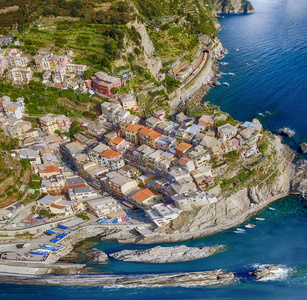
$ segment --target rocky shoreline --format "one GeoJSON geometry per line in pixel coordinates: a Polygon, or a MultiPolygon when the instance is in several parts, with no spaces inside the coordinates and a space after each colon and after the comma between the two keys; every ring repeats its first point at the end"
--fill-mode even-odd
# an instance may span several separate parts
{"type": "Polygon", "coordinates": [[[215,271],[191,272],[187,272],[167,274],[148,274],[126,275],[111,274],[111,275],[92,274],[88,275],[60,275],[24,276],[16,278],[15,276],[0,276],[0,282],[10,284],[46,285],[78,286],[110,286],[115,287],[154,286],[171,286],[194,285],[213,286],[211,285],[229,284],[235,281],[235,274],[224,270],[213,270],[215,271]]]}
{"type": "Polygon", "coordinates": [[[184,245],[179,246],[169,247],[163,247],[159,246],[152,248],[144,250],[125,250],[109,254],[109,258],[110,257],[117,260],[133,262],[150,263],[166,263],[181,262],[195,260],[207,257],[217,253],[226,248],[226,246],[199,247],[188,247],[184,245]]]}

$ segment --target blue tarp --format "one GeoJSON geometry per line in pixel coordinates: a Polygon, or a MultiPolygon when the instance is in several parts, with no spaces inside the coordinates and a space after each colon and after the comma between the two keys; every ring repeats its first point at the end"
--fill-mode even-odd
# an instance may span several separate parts
{"type": "Polygon", "coordinates": [[[116,219],[114,219],[112,223],[117,223],[118,220],[116,219]]]}
{"type": "Polygon", "coordinates": [[[47,252],[29,252],[29,254],[36,255],[46,255],[49,253],[47,252]]]}
{"type": "Polygon", "coordinates": [[[58,238],[57,238],[50,240],[51,243],[55,243],[59,241],[61,239],[58,238]]]}
{"type": "Polygon", "coordinates": [[[50,230],[46,230],[46,232],[52,234],[56,234],[56,232],[50,230]]]}
{"type": "Polygon", "coordinates": [[[68,229],[67,227],[60,225],[59,224],[58,228],[61,229],[65,230],[68,229]]]}
{"type": "Polygon", "coordinates": [[[58,234],[57,238],[60,239],[64,238],[67,234],[64,233],[59,235],[58,234]]]}
{"type": "Polygon", "coordinates": [[[54,251],[58,251],[59,249],[49,247],[41,246],[42,249],[47,250],[54,251]]]}
{"type": "Polygon", "coordinates": [[[131,216],[131,213],[127,212],[126,213],[127,216],[131,216]]]}
{"type": "Polygon", "coordinates": [[[126,201],[124,200],[119,201],[120,204],[126,201]]]}

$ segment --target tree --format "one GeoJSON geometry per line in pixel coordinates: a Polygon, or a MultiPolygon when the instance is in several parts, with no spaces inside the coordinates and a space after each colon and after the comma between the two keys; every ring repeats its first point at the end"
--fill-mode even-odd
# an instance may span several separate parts
{"type": "Polygon", "coordinates": [[[70,128],[69,132],[69,136],[72,141],[74,136],[74,135],[80,131],[79,125],[77,121],[73,121],[70,128]]]}

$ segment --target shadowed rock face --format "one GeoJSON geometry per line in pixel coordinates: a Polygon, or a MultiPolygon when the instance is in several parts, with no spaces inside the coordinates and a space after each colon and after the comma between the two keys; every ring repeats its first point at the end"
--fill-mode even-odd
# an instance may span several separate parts
{"type": "Polygon", "coordinates": [[[151,274],[129,275],[101,275],[97,274],[87,275],[74,275],[60,276],[48,275],[36,277],[21,277],[17,278],[12,276],[6,276],[0,277],[0,282],[16,284],[23,284],[54,285],[77,286],[169,286],[192,285],[207,285],[228,284],[234,281],[235,277],[234,273],[223,270],[216,270],[212,271],[196,272],[168,274],[151,274]]]}
{"type": "Polygon", "coordinates": [[[118,252],[113,253],[108,255],[111,257],[118,260],[135,262],[152,263],[166,263],[187,261],[199,259],[212,255],[220,251],[227,246],[203,247],[189,247],[182,245],[183,246],[165,247],[160,246],[144,250],[125,250],[118,252]]]}
{"type": "Polygon", "coordinates": [[[254,9],[250,1],[242,0],[215,0],[214,3],[217,8],[219,13],[232,14],[243,14],[241,13],[247,14],[254,13],[254,9]]]}

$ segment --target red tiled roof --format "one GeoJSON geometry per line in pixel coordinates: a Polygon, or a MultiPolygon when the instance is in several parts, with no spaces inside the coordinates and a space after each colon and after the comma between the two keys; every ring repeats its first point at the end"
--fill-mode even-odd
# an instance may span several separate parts
{"type": "Polygon", "coordinates": [[[137,132],[143,128],[144,128],[144,126],[139,124],[132,124],[128,126],[127,125],[126,131],[135,132],[137,132]]]}
{"type": "Polygon", "coordinates": [[[100,155],[100,156],[108,158],[115,158],[120,156],[121,154],[116,151],[109,149],[111,150],[107,150],[101,154],[100,155]]]}
{"type": "Polygon", "coordinates": [[[141,190],[134,194],[132,197],[137,200],[142,202],[143,201],[144,201],[153,196],[160,195],[160,194],[153,190],[149,189],[144,189],[142,190],[141,190]]]}
{"type": "Polygon", "coordinates": [[[177,147],[174,149],[182,152],[183,152],[187,150],[192,147],[192,145],[188,143],[182,142],[180,143],[179,143],[177,147]]]}
{"type": "Polygon", "coordinates": [[[44,170],[39,170],[39,173],[45,173],[43,174],[50,173],[55,173],[53,172],[61,173],[60,169],[56,166],[48,166],[44,168],[46,169],[44,170]]]}
{"type": "Polygon", "coordinates": [[[117,136],[111,140],[110,143],[117,145],[121,143],[123,140],[124,142],[124,139],[120,137],[117,136]]]}

